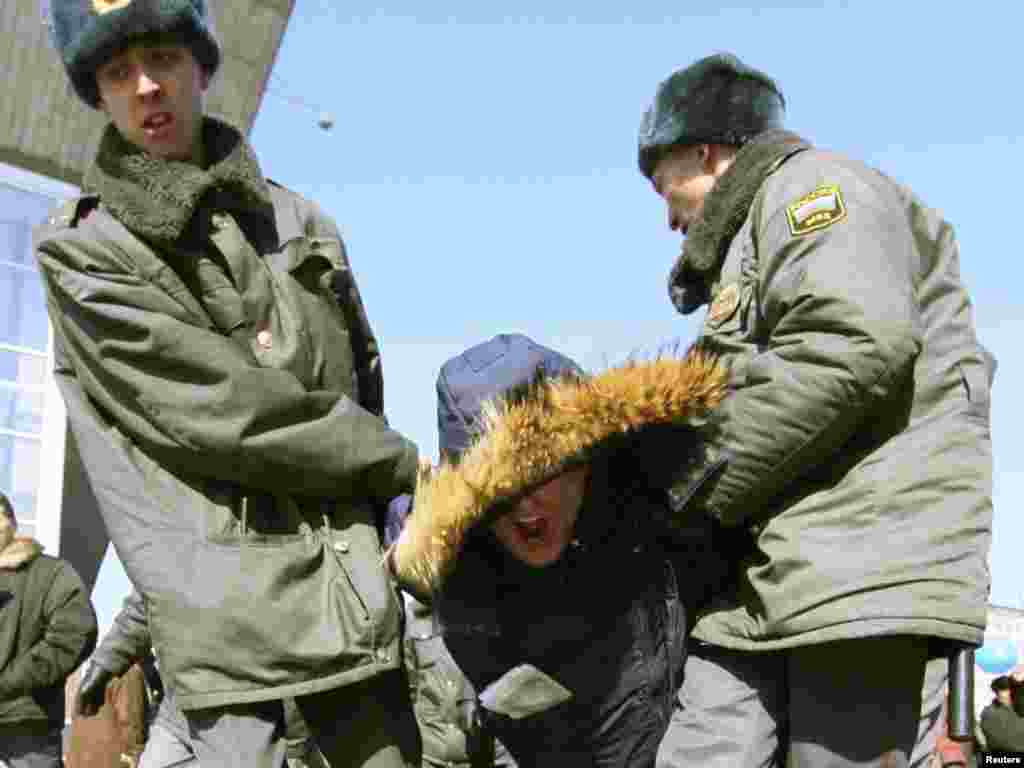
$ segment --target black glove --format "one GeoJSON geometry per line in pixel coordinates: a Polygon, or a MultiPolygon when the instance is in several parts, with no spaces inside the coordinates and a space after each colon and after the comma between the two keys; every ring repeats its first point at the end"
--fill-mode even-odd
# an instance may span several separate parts
{"type": "Polygon", "coordinates": [[[96,663],[90,663],[83,673],[74,703],[74,710],[76,714],[88,717],[95,716],[105,703],[106,688],[114,675],[96,663]]]}

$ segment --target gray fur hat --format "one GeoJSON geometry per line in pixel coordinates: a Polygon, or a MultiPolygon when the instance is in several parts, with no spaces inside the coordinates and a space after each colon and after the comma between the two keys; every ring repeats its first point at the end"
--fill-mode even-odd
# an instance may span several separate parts
{"type": "Polygon", "coordinates": [[[97,67],[128,44],[142,38],[158,38],[174,40],[188,46],[199,63],[212,76],[220,64],[220,49],[213,32],[206,0],[43,0],[43,13],[49,25],[52,43],[60,54],[76,93],[89,105],[95,107],[99,105],[99,95],[95,77],[97,67]]]}
{"type": "Polygon", "coordinates": [[[764,130],[783,127],[785,100],[777,84],[765,74],[744,64],[734,54],[722,53],[709,56],[673,73],[658,86],[653,103],[643,115],[639,133],[638,162],[641,172],[650,179],[663,153],[674,146],[701,143],[713,143],[740,146],[764,130]]]}

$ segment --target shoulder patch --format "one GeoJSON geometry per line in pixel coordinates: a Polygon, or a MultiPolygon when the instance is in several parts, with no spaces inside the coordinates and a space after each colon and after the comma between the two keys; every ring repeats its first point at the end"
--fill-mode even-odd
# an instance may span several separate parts
{"type": "Polygon", "coordinates": [[[828,227],[846,217],[846,207],[838,185],[823,185],[787,206],[786,211],[791,236],[799,236],[828,227]]]}

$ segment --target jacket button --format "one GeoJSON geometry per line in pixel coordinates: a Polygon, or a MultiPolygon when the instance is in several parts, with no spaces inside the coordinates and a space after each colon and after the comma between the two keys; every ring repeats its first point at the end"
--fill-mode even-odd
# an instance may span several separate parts
{"type": "Polygon", "coordinates": [[[227,223],[227,216],[222,213],[215,213],[211,215],[211,224],[217,229],[222,229],[227,223]]]}
{"type": "Polygon", "coordinates": [[[268,330],[264,329],[257,333],[256,340],[260,347],[266,349],[270,349],[272,345],[272,333],[268,330]]]}
{"type": "Polygon", "coordinates": [[[347,553],[349,550],[349,543],[344,540],[334,542],[333,546],[336,551],[343,553],[347,553]]]}

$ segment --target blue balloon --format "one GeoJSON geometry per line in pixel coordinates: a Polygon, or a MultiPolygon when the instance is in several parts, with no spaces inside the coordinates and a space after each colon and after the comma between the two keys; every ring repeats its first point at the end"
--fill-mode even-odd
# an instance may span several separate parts
{"type": "Polygon", "coordinates": [[[1018,658],[1018,651],[1014,639],[998,636],[986,636],[984,645],[976,651],[975,658],[976,664],[987,673],[993,675],[1000,675],[1008,673],[1016,666],[1018,658]]]}

